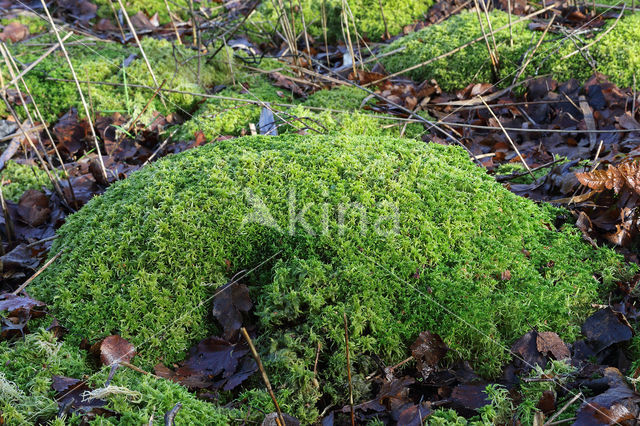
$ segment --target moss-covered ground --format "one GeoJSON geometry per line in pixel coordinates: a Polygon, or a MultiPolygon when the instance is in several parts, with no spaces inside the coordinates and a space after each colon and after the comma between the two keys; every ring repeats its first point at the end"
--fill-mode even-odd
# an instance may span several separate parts
{"type": "MultiPolygon", "coordinates": [[[[383,58],[382,62],[389,72],[398,72],[449,52],[483,35],[475,12],[463,12],[448,19],[441,24],[430,26],[399,39],[384,48],[383,53],[403,48],[401,52],[383,58]]],[[[640,14],[636,13],[622,18],[613,29],[588,50],[599,71],[610,77],[611,81],[624,88],[633,85],[633,73],[639,68],[638,55],[633,55],[640,47],[640,14]]],[[[488,51],[484,41],[480,41],[454,54],[408,72],[407,75],[419,81],[435,78],[444,90],[464,89],[470,83],[491,81],[493,77],[488,51]]],[[[593,73],[593,69],[580,53],[564,59],[577,48],[562,35],[548,34],[521,77],[550,73],[559,81],[575,78],[584,81],[593,73]]],[[[499,85],[505,87],[511,85],[517,69],[524,63],[525,56],[536,44],[542,33],[528,30],[528,22],[524,21],[512,26],[513,46],[510,45],[509,30],[505,28],[495,34],[500,64],[499,85]]],[[[495,31],[509,23],[507,13],[493,10],[490,14],[492,27],[495,31]]],[[[483,17],[485,28],[488,32],[487,22],[483,17]]],[[[610,22],[602,31],[614,23],[610,22]]]]}
{"type": "MultiPolygon", "coordinates": [[[[509,354],[503,349],[531,327],[554,330],[571,340],[580,332],[578,326],[599,292],[624,270],[621,259],[609,249],[594,250],[582,242],[578,230],[568,225],[556,232],[553,225],[560,211],[535,205],[510,193],[474,165],[460,149],[394,138],[346,136],[306,137],[292,135],[280,137],[251,137],[220,142],[162,160],[117,183],[66,221],[52,251],[70,249],[31,286],[32,294],[52,304],[53,311],[70,327],[72,336],[105,336],[117,331],[140,348],[140,364],[149,367],[161,359],[169,363],[180,359],[191,344],[215,331],[208,317],[208,297],[237,270],[251,270],[248,280],[260,325],[258,344],[282,401],[291,401],[295,416],[311,419],[320,396],[336,401],[345,400],[345,382],[342,313],[349,316],[356,382],[375,368],[365,354],[378,354],[388,365],[406,357],[406,345],[424,328],[440,333],[461,358],[474,360],[474,366],[485,376],[496,375],[509,354]],[[323,346],[319,371],[320,389],[313,386],[313,368],[317,343],[323,346]]],[[[367,386],[356,387],[358,398],[367,395],[367,386]]]]}
{"type": "MultiPolygon", "coordinates": [[[[89,385],[94,388],[104,387],[109,373],[108,367],[97,372],[86,352],[73,345],[59,342],[52,333],[41,329],[14,343],[0,342],[0,410],[6,425],[26,425],[49,421],[58,411],[58,405],[54,399],[56,393],[52,388],[52,377],[56,375],[82,379],[90,376],[89,385]]],[[[126,369],[120,369],[109,384],[126,388],[135,395],[113,394],[106,396],[107,408],[121,414],[118,418],[98,416],[97,424],[147,424],[153,415],[160,418],[177,403],[181,403],[182,407],[176,420],[178,424],[200,424],[223,425],[228,424],[234,419],[243,419],[247,414],[235,410],[223,409],[198,399],[184,387],[167,380],[159,379],[126,369]]],[[[72,425],[83,424],[79,415],[69,415],[59,423],[72,425]]]]}
{"type": "MultiPolygon", "coordinates": [[[[169,365],[182,359],[195,341],[219,332],[211,316],[211,295],[237,271],[249,270],[244,282],[249,286],[258,324],[256,343],[283,410],[307,424],[314,422],[325,405],[346,403],[348,395],[342,314],[349,316],[355,401],[373,398],[366,376],[375,371],[374,355],[388,366],[408,357],[408,346],[423,329],[439,333],[454,351],[449,359],[469,360],[484,377],[495,377],[509,357],[505,348],[529,329],[553,330],[569,341],[576,337],[593,301],[628,270],[621,258],[608,248],[595,249],[584,243],[565,211],[515,197],[474,164],[461,149],[420,142],[425,129],[419,124],[402,125],[361,110],[368,96],[359,89],[342,85],[316,92],[303,99],[274,84],[264,73],[243,67],[243,60],[225,51],[198,70],[194,49],[147,37],[142,42],[158,81],[174,91],[209,93],[222,86],[215,99],[174,92],[154,99],[141,120],[147,123],[154,112],[177,113],[187,120],[176,131],[175,140],[190,139],[199,131],[208,139],[249,134],[249,123],[257,124],[263,107],[229,98],[269,102],[276,112],[279,137],[250,137],[216,142],[151,164],[110,188],[68,219],[50,253],[66,248],[66,253],[29,287],[30,294],[49,303],[53,312],[72,331],[63,344],[42,330],[16,342],[0,342],[0,412],[9,425],[50,419],[57,410],[50,387],[52,375],[88,376],[96,388],[106,381],[108,371],[99,371],[77,347],[82,338],[97,339],[118,332],[139,348],[135,363],[149,370],[157,361],[169,365]],[[314,374],[317,345],[323,348],[314,374]]],[[[111,84],[82,84],[95,115],[117,112],[136,117],[154,93],[135,85],[155,86],[136,46],[76,37],[69,38],[68,49],[80,79],[111,84]]],[[[139,403],[118,395],[108,397],[109,408],[121,413],[121,424],[142,424],[182,402],[181,424],[228,424],[248,414],[200,401],[184,387],[127,370],[118,372],[113,382],[143,395],[139,403]]],[[[381,60],[392,73],[445,53],[481,35],[476,15],[464,12],[382,47],[383,54],[404,46],[404,50],[381,60]]],[[[63,55],[56,51],[27,74],[26,81],[49,125],[72,107],[84,114],[74,82],[55,80],[71,78],[63,55]]],[[[640,14],[626,16],[589,51],[598,68],[620,85],[631,85],[638,63],[640,14]]],[[[485,45],[481,41],[449,57],[408,73],[418,81],[435,78],[446,91],[492,79],[485,45]]],[[[581,55],[562,60],[575,46],[550,33],[522,77],[550,72],[556,79],[587,78],[593,71],[581,55]]],[[[501,62],[502,87],[510,84],[516,69],[542,33],[529,31],[525,21],[513,28],[514,46],[510,48],[508,30],[496,34],[501,62]]],[[[310,35],[323,39],[321,11],[325,2],[329,41],[341,40],[341,0],[301,2],[310,35]]],[[[41,171],[9,162],[1,174],[11,183],[2,188],[5,197],[16,202],[25,189],[38,189],[49,183],[41,171]]],[[[385,34],[378,0],[349,1],[358,32],[373,41],[385,34]]],[[[425,13],[432,1],[381,1],[392,36],[425,13]]],[[[266,413],[275,410],[257,374],[245,383],[237,396],[221,395],[221,404],[234,399],[266,413]]],[[[273,2],[264,1],[248,20],[248,29],[272,27],[278,18],[273,2]]],[[[158,13],[161,23],[169,20],[163,0],[125,2],[129,12],[158,13]]],[[[28,41],[8,46],[21,64],[29,64],[44,52],[28,41]]],[[[454,411],[438,410],[428,424],[467,424],[454,411]]],[[[170,2],[181,19],[188,17],[187,1],[170,2]]],[[[506,14],[490,12],[494,29],[507,23],[506,14]]],[[[283,65],[267,58],[257,65],[264,72],[283,65]]],[[[98,1],[100,17],[112,15],[107,1],[98,1]]],[[[195,2],[217,11],[217,2],[195,2]]],[[[535,400],[541,388],[532,386],[530,402],[535,400]]],[[[38,38],[38,43],[54,41],[50,34],[38,38]]],[[[23,21],[37,33],[37,22],[23,21]]]]}
{"type": "MultiPolygon", "coordinates": [[[[347,2],[340,0],[309,0],[301,3],[305,26],[310,35],[318,39],[324,39],[325,33],[322,22],[326,22],[326,34],[328,41],[344,40],[342,28],[343,18],[345,12],[349,21],[351,37],[355,37],[354,28],[361,37],[366,37],[370,40],[379,41],[385,34],[385,19],[387,31],[393,36],[401,32],[404,25],[410,24],[417,20],[421,19],[433,2],[432,0],[351,0],[347,2]]],[[[263,1],[250,18],[249,23],[251,27],[270,33],[277,27],[281,12],[278,1],[263,1]]],[[[298,32],[304,27],[300,14],[296,6],[294,13],[294,25],[298,32]]],[[[288,20],[292,22],[292,13],[288,2],[284,1],[285,9],[287,13],[288,20]]]]}

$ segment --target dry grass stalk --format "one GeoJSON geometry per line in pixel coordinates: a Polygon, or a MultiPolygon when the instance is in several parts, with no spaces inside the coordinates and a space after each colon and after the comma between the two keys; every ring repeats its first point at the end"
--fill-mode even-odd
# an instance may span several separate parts
{"type": "Polygon", "coordinates": [[[179,32],[175,23],[175,21],[168,2],[167,0],[164,0],[165,6],[167,10],[169,17],[170,20],[176,36],[177,44],[181,46],[182,43],[179,32]]]}
{"type": "Polygon", "coordinates": [[[531,61],[545,37],[549,29],[552,25],[555,19],[556,15],[553,15],[551,19],[545,28],[542,34],[531,53],[527,56],[525,61],[523,65],[519,69],[516,74],[512,83],[515,84],[531,61]]]}
{"type": "Polygon", "coordinates": [[[284,418],[272,388],[266,372],[260,358],[250,337],[245,327],[241,327],[241,332],[246,340],[250,348],[252,354],[257,364],[262,376],[262,378],[278,414],[278,419],[281,425],[284,426],[286,425],[284,418]]]}
{"type": "MultiPolygon", "coordinates": [[[[133,35],[137,45],[140,51],[147,68],[151,76],[156,87],[160,86],[159,85],[150,63],[146,55],[139,38],[137,33],[123,4],[121,0],[117,0],[129,28],[133,35]]],[[[166,107],[166,105],[163,98],[161,98],[164,106],[166,107]]],[[[45,0],[40,0],[43,2],[45,0]]],[[[106,179],[106,172],[105,177],[106,179]]]]}
{"type": "MultiPolygon", "coordinates": [[[[54,151],[66,177],[72,200],[75,204],[76,199],[71,182],[69,173],[67,171],[63,160],[51,134],[39,109],[38,105],[25,80],[19,75],[13,79],[19,78],[28,95],[31,99],[37,118],[41,122],[45,132],[53,147],[54,151]]],[[[46,150],[39,137],[38,139],[52,170],[55,168],[46,150]]],[[[16,71],[18,68],[10,51],[5,47],[6,54],[16,71]]],[[[69,201],[63,191],[61,191],[61,195],[69,204],[69,201]]],[[[27,112],[29,111],[25,103],[24,107],[27,112]]],[[[9,66],[10,71],[13,77],[13,72],[9,66]]]]}
{"type": "Polygon", "coordinates": [[[344,324],[345,334],[346,354],[347,364],[347,371],[349,388],[350,400],[350,410],[351,422],[352,426],[355,426],[355,415],[353,395],[353,388],[351,376],[350,355],[349,347],[348,328],[347,318],[346,313],[343,313],[344,324]]]}
{"type": "Polygon", "coordinates": [[[492,116],[496,121],[503,132],[509,141],[512,147],[517,154],[519,158],[528,172],[532,178],[536,179],[535,178],[530,168],[521,154],[519,150],[513,141],[508,133],[503,126],[499,119],[488,105],[481,96],[479,96],[485,105],[492,116]]]}
{"type": "MultiPolygon", "coordinates": [[[[499,65],[498,61],[497,52],[493,51],[489,42],[487,33],[486,33],[483,22],[480,8],[478,0],[474,0],[475,6],[476,11],[479,24],[488,52],[492,66],[493,81],[497,81],[499,77],[499,65]]],[[[490,19],[487,13],[487,20],[490,24],[490,19]]],[[[493,38],[493,31],[491,31],[491,35],[493,38]]],[[[494,41],[495,44],[495,38],[494,41]]]]}
{"type": "Polygon", "coordinates": [[[126,38],[125,33],[121,24],[120,20],[117,15],[117,12],[114,5],[112,0],[108,0],[109,5],[113,13],[120,32],[121,34],[123,44],[125,41],[126,43],[126,38]]]}
{"type": "MultiPolygon", "coordinates": [[[[371,86],[406,73],[445,58],[454,54],[484,39],[484,35],[476,38],[448,52],[418,64],[416,64],[405,69],[388,75],[370,83],[366,84],[366,86],[371,86]]],[[[513,21],[511,25],[515,25],[521,22],[526,21],[533,17],[542,14],[558,5],[554,2],[553,4],[513,21]]],[[[493,31],[494,34],[508,28],[510,25],[508,24],[493,31]]]]}
{"type": "MultiPolygon", "coordinates": [[[[40,133],[36,133],[36,137],[39,145],[45,156],[47,161],[46,163],[33,143],[30,137],[27,138],[42,164],[42,166],[55,189],[65,201],[64,193],[59,185],[58,176],[49,171],[55,169],[52,162],[40,137],[40,133]]],[[[8,50],[3,42],[0,42],[0,52],[2,55],[11,77],[14,78],[15,73],[8,50]]],[[[31,127],[35,122],[27,106],[27,102],[23,96],[18,83],[15,83],[14,86],[17,92],[28,119],[31,127]]],[[[11,109],[17,124],[20,126],[18,118],[13,109],[11,109]]],[[[6,88],[3,84],[3,97],[6,96],[6,88]]],[[[23,135],[27,136],[26,130],[23,135]]]]}
{"type": "Polygon", "coordinates": [[[21,292],[36,278],[45,270],[57,259],[64,253],[64,248],[55,255],[50,259],[35,273],[21,285],[11,294],[17,295],[21,292]]]}
{"type": "Polygon", "coordinates": [[[71,72],[84,109],[93,138],[102,172],[106,181],[107,175],[106,170],[99,145],[97,136],[90,116],[90,112],[84,97],[79,81],[72,63],[60,35],[47,6],[45,0],[41,0],[41,1],[50,24],[55,34],[61,49],[64,55],[71,72]]]}

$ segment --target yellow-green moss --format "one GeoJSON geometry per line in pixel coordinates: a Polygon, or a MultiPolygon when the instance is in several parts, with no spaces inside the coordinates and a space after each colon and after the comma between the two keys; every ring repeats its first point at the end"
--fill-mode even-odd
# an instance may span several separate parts
{"type": "MultiPolygon", "coordinates": [[[[110,369],[107,367],[93,375],[91,363],[87,359],[87,353],[75,346],[57,341],[52,333],[41,329],[13,343],[6,341],[0,342],[0,416],[7,425],[25,425],[52,420],[58,410],[58,406],[54,399],[55,392],[51,387],[53,375],[60,375],[80,379],[89,376],[91,386],[95,388],[104,387],[110,369]]],[[[247,414],[239,411],[223,409],[198,399],[184,387],[168,380],[156,379],[128,369],[121,368],[114,377],[112,385],[125,387],[140,394],[139,401],[133,401],[122,395],[111,395],[106,397],[107,407],[119,414],[119,419],[98,417],[96,421],[100,424],[147,424],[152,414],[159,419],[178,402],[183,405],[175,419],[177,424],[199,424],[222,425],[228,424],[234,419],[244,418],[247,414]]],[[[80,418],[76,416],[62,420],[62,424],[80,424],[80,418]]]]}
{"type": "MultiPolygon", "coordinates": [[[[327,22],[327,37],[331,43],[343,38],[341,28],[342,0],[308,0],[302,2],[302,8],[308,32],[314,37],[321,39],[325,36],[322,26],[322,12],[324,2],[327,22]]],[[[381,0],[382,5],[389,33],[395,35],[400,32],[404,26],[422,18],[423,15],[434,2],[430,0],[381,0]]],[[[378,0],[351,0],[347,2],[353,16],[358,33],[363,36],[375,41],[379,40],[385,34],[385,28],[378,0]]],[[[265,0],[252,15],[249,20],[249,28],[254,31],[261,31],[265,33],[272,33],[279,25],[278,19],[279,15],[278,10],[274,5],[278,1],[265,0]]],[[[298,33],[302,30],[302,21],[296,12],[295,28],[298,33]]],[[[291,19],[289,2],[284,1],[288,14],[291,19]]],[[[349,16],[349,23],[351,26],[353,22],[349,16]]]]}
{"type": "Polygon", "coordinates": [[[22,165],[10,159],[0,173],[6,184],[2,188],[4,198],[16,202],[18,201],[24,192],[30,189],[40,190],[44,187],[51,188],[51,183],[45,171],[36,166],[22,165]]]}
{"type": "Polygon", "coordinates": [[[210,318],[210,296],[237,271],[245,269],[259,324],[257,344],[275,388],[286,392],[308,419],[317,414],[314,401],[343,403],[347,395],[342,314],[349,316],[354,381],[358,383],[376,368],[368,354],[379,356],[388,366],[406,357],[409,343],[424,329],[439,333],[461,358],[471,360],[480,373],[494,376],[509,357],[508,346],[529,329],[554,330],[568,340],[574,339],[597,294],[625,270],[621,258],[609,249],[596,250],[584,243],[575,227],[553,228],[558,210],[513,195],[472,163],[462,149],[402,139],[336,135],[324,136],[251,137],[218,142],[163,159],[112,185],[105,193],[68,218],[51,250],[69,249],[31,285],[31,294],[52,304],[52,311],[70,328],[72,339],[96,338],[118,331],[139,348],[141,365],[152,366],[159,358],[168,363],[180,359],[194,342],[217,331],[210,318]],[[313,368],[317,343],[323,345],[317,377],[321,387],[315,387],[313,368]],[[308,204],[304,218],[312,230],[290,221],[308,204]]]}
{"type": "MultiPolygon", "coordinates": [[[[121,85],[113,86],[94,84],[89,87],[82,83],[85,98],[97,114],[107,114],[116,111],[137,117],[151,97],[154,91],[131,86],[136,84],[154,87],[153,79],[136,46],[104,42],[83,43],[67,46],[79,80],[112,83],[121,85]],[[123,62],[132,54],[138,55],[126,68],[122,69],[123,62]]],[[[201,62],[200,79],[198,83],[195,52],[183,46],[173,46],[169,41],[144,38],[142,43],[158,82],[166,81],[164,88],[202,94],[206,88],[229,82],[229,72],[225,52],[209,64],[201,62]]],[[[47,122],[54,122],[71,107],[76,107],[82,117],[84,112],[74,81],[67,82],[48,80],[48,78],[71,79],[71,74],[62,53],[57,50],[26,75],[25,79],[47,122]]],[[[146,123],[155,111],[163,113],[179,112],[187,115],[194,107],[198,99],[191,95],[175,93],[164,93],[165,105],[158,95],[148,108],[141,120],[146,123]]],[[[23,62],[29,62],[38,58],[42,53],[26,44],[16,45],[14,53],[23,62]]]]}
{"type": "MultiPolygon", "coordinates": [[[[160,25],[170,22],[169,15],[164,0],[122,0],[127,11],[130,15],[134,15],[138,12],[143,12],[150,18],[157,13],[160,25]]],[[[181,19],[190,19],[189,0],[170,0],[168,3],[172,13],[181,19]]],[[[197,16],[201,16],[198,11],[199,7],[211,8],[212,16],[215,16],[223,6],[218,2],[214,0],[197,0],[193,2],[197,16]]],[[[108,0],[96,0],[94,3],[98,6],[97,15],[102,18],[115,19],[108,0]]],[[[116,10],[120,10],[117,0],[112,0],[116,10]]]]}
{"type": "MultiPolygon", "coordinates": [[[[381,59],[388,71],[397,72],[444,54],[482,35],[477,16],[474,12],[464,12],[449,18],[441,24],[433,25],[397,40],[382,50],[386,52],[403,47],[403,51],[381,59]]],[[[631,86],[634,71],[640,67],[640,59],[636,53],[640,47],[640,13],[623,17],[615,28],[589,49],[599,71],[609,76],[613,82],[621,86],[631,86]]],[[[406,74],[418,81],[435,78],[444,90],[460,89],[471,83],[492,81],[491,67],[485,42],[480,41],[452,55],[411,71],[406,74]]],[[[562,59],[576,49],[573,43],[558,36],[548,34],[523,74],[522,78],[533,75],[551,73],[554,78],[560,81],[576,78],[583,81],[594,72],[581,54],[577,54],[567,59],[562,59]]],[[[509,86],[526,52],[536,44],[542,33],[528,30],[527,21],[513,25],[513,48],[509,42],[509,32],[507,28],[495,34],[500,62],[500,86],[509,86]]],[[[507,13],[493,10],[490,14],[494,30],[509,23],[507,13]]]]}

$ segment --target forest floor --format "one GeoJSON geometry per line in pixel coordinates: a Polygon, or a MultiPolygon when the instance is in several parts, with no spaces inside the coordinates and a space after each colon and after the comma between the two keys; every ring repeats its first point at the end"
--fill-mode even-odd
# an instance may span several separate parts
{"type": "MultiPolygon", "coordinates": [[[[1,236],[0,424],[635,424],[640,419],[640,394],[635,389],[640,376],[640,338],[638,338],[640,93],[635,89],[640,60],[640,15],[634,1],[575,4],[496,1],[0,1],[1,103],[0,105],[1,236]],[[573,332],[543,328],[552,318],[532,318],[510,341],[499,372],[489,371],[474,355],[462,356],[455,338],[418,327],[410,342],[398,341],[403,360],[389,365],[383,355],[367,354],[370,373],[318,384],[315,367],[325,366],[320,343],[310,349],[312,370],[298,390],[274,381],[275,394],[262,383],[270,375],[268,359],[263,368],[246,345],[261,332],[254,321],[256,296],[241,283],[228,297],[213,297],[213,322],[216,321],[225,334],[194,341],[178,363],[157,364],[153,371],[136,365],[135,348],[114,329],[114,335],[78,335],[52,300],[46,304],[30,293],[40,274],[66,257],[56,249],[57,231],[68,217],[112,185],[168,156],[248,135],[365,135],[374,138],[418,139],[426,144],[459,146],[482,171],[510,192],[543,205],[560,207],[557,223],[546,226],[560,229],[566,222],[593,253],[611,253],[625,272],[593,271],[593,280],[601,285],[573,332]]],[[[361,342],[345,313],[343,338],[361,342]]],[[[505,268],[496,280],[507,283],[516,272],[505,268]]],[[[260,355],[269,357],[268,346],[258,347],[260,355]]],[[[579,268],[568,267],[566,275],[579,274],[579,268]]],[[[521,256],[530,258],[523,241],[521,256]]]]}

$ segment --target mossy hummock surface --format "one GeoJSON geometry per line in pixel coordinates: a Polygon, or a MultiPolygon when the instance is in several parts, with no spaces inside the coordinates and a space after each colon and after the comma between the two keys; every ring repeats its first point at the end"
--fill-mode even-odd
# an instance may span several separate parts
{"type": "MultiPolygon", "coordinates": [[[[432,25],[403,37],[384,47],[382,52],[390,52],[400,48],[405,49],[380,60],[389,72],[398,72],[445,54],[483,36],[476,12],[463,12],[449,18],[440,24],[432,25]]],[[[604,31],[612,24],[616,27],[587,49],[598,70],[609,77],[612,82],[622,87],[630,87],[633,83],[633,74],[639,67],[637,51],[640,47],[640,14],[636,13],[623,17],[617,24],[612,21],[605,26],[604,31]]],[[[493,80],[491,65],[485,41],[481,40],[449,56],[409,71],[407,75],[418,81],[434,78],[444,90],[462,89],[471,83],[485,83],[493,80]]],[[[575,44],[562,35],[548,33],[520,78],[551,73],[554,79],[563,81],[574,78],[584,81],[593,73],[593,68],[581,54],[573,54],[576,49],[575,44]]],[[[528,30],[528,20],[512,25],[513,46],[510,45],[510,34],[507,27],[494,34],[500,63],[499,86],[506,87],[512,83],[518,69],[526,60],[541,36],[541,32],[528,30]]],[[[489,13],[493,30],[508,26],[509,19],[506,13],[495,10],[489,13]]],[[[483,17],[483,25],[488,33],[487,20],[483,17]]],[[[590,40],[581,41],[578,45],[587,44],[590,40]]]]}
{"type": "MultiPolygon", "coordinates": [[[[237,272],[244,269],[259,325],[257,344],[279,396],[292,415],[313,420],[318,400],[338,402],[347,396],[342,313],[348,316],[356,398],[369,396],[363,377],[376,369],[371,353],[390,365],[407,356],[408,346],[423,329],[438,332],[460,357],[471,361],[482,375],[495,375],[508,357],[507,345],[530,329],[553,330],[570,340],[575,337],[592,301],[624,268],[620,258],[608,249],[596,250],[582,241],[579,231],[568,224],[556,230],[557,209],[538,205],[510,193],[470,161],[462,149],[404,139],[343,136],[249,137],[223,141],[165,158],[112,185],[104,195],[95,198],[63,225],[51,253],[67,248],[65,254],[30,285],[31,294],[50,303],[56,316],[70,328],[72,339],[97,338],[118,332],[139,348],[138,364],[148,368],[159,361],[169,363],[182,359],[191,345],[217,330],[211,315],[211,296],[237,272]],[[314,384],[314,364],[318,342],[322,347],[318,369],[319,389],[314,384]]],[[[249,397],[258,392],[269,403],[263,391],[247,390],[249,397]]]]}
{"type": "MultiPolygon", "coordinates": [[[[302,2],[302,14],[304,18],[304,26],[312,37],[323,39],[325,34],[323,27],[323,9],[326,20],[326,36],[329,42],[343,39],[342,23],[344,10],[349,23],[351,36],[355,42],[355,31],[361,36],[376,41],[380,40],[385,34],[385,29],[392,35],[398,34],[404,26],[422,18],[434,1],[430,0],[352,0],[345,2],[341,0],[307,0],[302,2]],[[343,9],[346,2],[348,9],[343,9]]],[[[271,34],[278,25],[280,14],[277,1],[265,0],[259,6],[249,19],[249,26],[271,34]]],[[[295,15],[294,25],[298,32],[304,27],[299,11],[295,15]]],[[[287,18],[291,22],[291,9],[285,0],[284,4],[287,12],[287,18]]]]}

